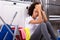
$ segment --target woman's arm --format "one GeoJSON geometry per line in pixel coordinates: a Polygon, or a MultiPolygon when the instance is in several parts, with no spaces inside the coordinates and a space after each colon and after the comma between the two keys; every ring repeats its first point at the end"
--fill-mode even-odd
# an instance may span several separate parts
{"type": "Polygon", "coordinates": [[[45,11],[42,11],[42,15],[44,20],[44,22],[48,21],[45,11]]]}
{"type": "Polygon", "coordinates": [[[32,20],[28,23],[35,24],[39,24],[43,22],[42,15],[40,11],[39,14],[39,15],[37,20],[32,20]]]}

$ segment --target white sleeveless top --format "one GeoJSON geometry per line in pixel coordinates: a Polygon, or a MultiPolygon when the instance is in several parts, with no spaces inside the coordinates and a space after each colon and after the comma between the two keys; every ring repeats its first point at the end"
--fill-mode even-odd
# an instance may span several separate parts
{"type": "Polygon", "coordinates": [[[37,27],[38,27],[39,24],[32,24],[28,23],[32,20],[35,20],[30,16],[26,18],[25,23],[25,27],[30,29],[30,34],[32,35],[37,27]]]}

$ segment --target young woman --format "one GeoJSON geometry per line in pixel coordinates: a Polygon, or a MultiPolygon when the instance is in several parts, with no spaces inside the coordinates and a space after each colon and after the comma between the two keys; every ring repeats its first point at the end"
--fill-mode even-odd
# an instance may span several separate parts
{"type": "Polygon", "coordinates": [[[56,39],[52,26],[48,20],[44,11],[41,4],[38,2],[36,2],[32,4],[31,5],[28,10],[28,15],[30,16],[26,18],[25,23],[25,27],[29,28],[30,30],[31,36],[30,40],[40,40],[40,39],[43,34],[44,39],[47,40],[56,40],[56,39]]]}

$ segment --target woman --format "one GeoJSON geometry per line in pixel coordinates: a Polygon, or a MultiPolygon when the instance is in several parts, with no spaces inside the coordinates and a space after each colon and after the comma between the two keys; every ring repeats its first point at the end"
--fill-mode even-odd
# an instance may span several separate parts
{"type": "Polygon", "coordinates": [[[31,39],[29,40],[40,40],[41,36],[42,36],[42,34],[45,39],[46,40],[56,40],[56,39],[52,26],[48,20],[43,9],[41,4],[38,2],[36,2],[32,4],[31,5],[28,10],[28,13],[29,17],[27,17],[25,23],[25,27],[29,28],[30,29],[31,39]]]}

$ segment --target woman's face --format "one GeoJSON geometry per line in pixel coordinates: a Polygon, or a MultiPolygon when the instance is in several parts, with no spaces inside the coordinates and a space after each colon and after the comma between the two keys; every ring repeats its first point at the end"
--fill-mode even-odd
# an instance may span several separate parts
{"type": "Polygon", "coordinates": [[[34,6],[36,7],[34,8],[32,16],[35,18],[38,17],[39,13],[38,14],[37,7],[38,9],[41,5],[42,4],[38,4],[34,6]]]}

